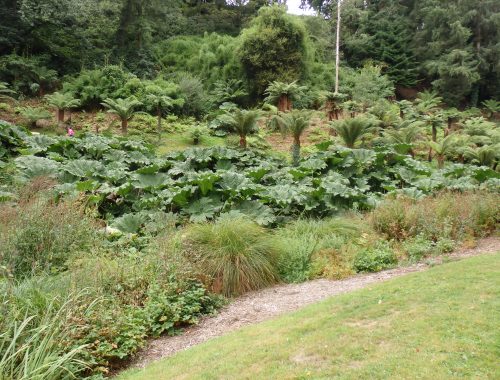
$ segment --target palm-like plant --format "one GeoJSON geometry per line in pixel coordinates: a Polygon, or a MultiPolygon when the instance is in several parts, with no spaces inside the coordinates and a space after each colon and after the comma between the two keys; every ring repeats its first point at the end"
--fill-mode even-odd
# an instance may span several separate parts
{"type": "Polygon", "coordinates": [[[409,154],[413,157],[415,156],[414,147],[415,142],[422,138],[422,122],[416,121],[407,123],[402,127],[398,129],[389,129],[384,131],[384,137],[387,142],[396,146],[396,150],[403,154],[409,154]]]}
{"type": "Polygon", "coordinates": [[[273,81],[267,88],[265,92],[266,97],[264,101],[279,105],[278,106],[278,110],[282,112],[289,111],[292,109],[292,100],[302,94],[306,90],[306,86],[299,86],[296,80],[290,83],[286,83],[278,81],[273,81]]]}
{"type": "Polygon", "coordinates": [[[334,120],[338,120],[341,109],[341,103],[347,98],[347,94],[338,93],[326,91],[320,93],[319,99],[324,103],[324,108],[327,114],[328,120],[330,121],[334,120]]]}
{"type": "Polygon", "coordinates": [[[32,84],[32,90],[37,91],[39,96],[43,96],[46,89],[53,86],[57,80],[57,72],[44,66],[38,66],[33,69],[33,74],[35,78],[36,83],[32,84]]]}
{"type": "Polygon", "coordinates": [[[342,104],[343,109],[350,113],[351,118],[353,118],[355,117],[357,112],[361,112],[362,110],[362,105],[359,103],[353,100],[348,100],[342,104]]]}
{"type": "Polygon", "coordinates": [[[137,111],[133,110],[138,106],[143,104],[133,97],[130,97],[125,99],[119,98],[115,100],[109,98],[105,99],[103,103],[101,103],[104,107],[108,108],[108,112],[115,114],[120,118],[121,122],[121,130],[123,134],[127,134],[128,123],[137,111]]]}
{"type": "Polygon", "coordinates": [[[499,152],[498,145],[496,148],[493,146],[485,146],[477,148],[467,148],[465,155],[467,158],[478,164],[482,166],[488,166],[495,169],[498,163],[500,157],[499,152]]]}
{"type": "Polygon", "coordinates": [[[333,127],[344,143],[348,148],[353,148],[359,140],[368,135],[373,131],[374,127],[373,120],[368,119],[364,117],[356,117],[354,118],[346,119],[342,121],[334,122],[333,127]]]}
{"type": "Polygon", "coordinates": [[[462,115],[460,111],[453,107],[442,111],[441,114],[443,118],[447,121],[447,129],[445,129],[445,135],[448,135],[451,131],[452,133],[453,123],[460,119],[461,115],[462,115]]]}
{"type": "Polygon", "coordinates": [[[445,137],[439,142],[429,141],[430,148],[434,150],[436,154],[437,164],[438,162],[438,168],[443,168],[445,160],[446,155],[450,154],[456,146],[455,136],[452,134],[445,137]]]}
{"type": "Polygon", "coordinates": [[[300,139],[304,131],[308,128],[310,119],[310,115],[304,112],[296,111],[292,112],[279,117],[279,124],[283,134],[286,135],[290,134],[293,138],[293,144],[291,149],[292,153],[292,158],[294,165],[297,165],[300,159],[300,155],[301,143],[300,139]]]}
{"type": "Polygon", "coordinates": [[[482,104],[488,111],[489,113],[488,118],[491,120],[496,112],[500,112],[500,101],[499,101],[492,99],[488,99],[490,100],[483,101],[482,104]]]}
{"type": "Polygon", "coordinates": [[[15,91],[9,88],[8,84],[5,82],[0,82],[0,100],[3,99],[13,100],[13,97],[10,95],[15,95],[15,91]]]}
{"type": "Polygon", "coordinates": [[[78,107],[80,105],[80,101],[77,99],[75,99],[71,93],[64,93],[56,92],[50,95],[46,95],[45,98],[47,100],[48,104],[56,108],[57,122],[62,123],[64,119],[65,110],[78,107]]]}
{"type": "Polygon", "coordinates": [[[442,114],[438,113],[430,113],[432,114],[424,115],[423,119],[425,120],[427,124],[431,126],[432,140],[432,141],[436,142],[437,140],[437,134],[438,128],[442,127],[444,124],[444,117],[442,114]]]}
{"type": "Polygon", "coordinates": [[[424,114],[434,111],[442,102],[442,98],[436,93],[432,91],[424,91],[419,93],[416,100],[417,106],[418,111],[424,114]]]}
{"type": "Polygon", "coordinates": [[[413,103],[407,100],[403,100],[396,102],[399,108],[399,114],[402,119],[406,117],[413,112],[414,112],[413,103]]]}
{"type": "Polygon", "coordinates": [[[46,119],[50,119],[52,115],[51,114],[50,112],[45,109],[41,107],[23,107],[19,109],[19,114],[20,112],[21,116],[29,120],[29,123],[31,127],[36,127],[36,122],[39,120],[46,119]]]}
{"type": "Polygon", "coordinates": [[[230,79],[226,81],[222,80],[215,82],[214,87],[211,93],[214,103],[219,104],[226,102],[237,102],[249,94],[245,89],[244,85],[242,80],[230,79]]]}
{"type": "Polygon", "coordinates": [[[247,142],[246,138],[248,134],[252,134],[258,131],[258,127],[257,122],[261,116],[259,110],[244,110],[236,109],[233,113],[229,113],[221,117],[221,120],[231,128],[235,132],[240,136],[240,148],[247,148],[247,142]]]}
{"type": "Polygon", "coordinates": [[[146,107],[150,110],[155,112],[157,116],[157,131],[159,136],[161,135],[162,125],[162,118],[163,112],[170,109],[176,105],[181,106],[184,104],[184,99],[175,99],[171,98],[168,94],[168,89],[165,89],[158,85],[153,84],[146,87],[145,92],[145,99],[146,107]]]}

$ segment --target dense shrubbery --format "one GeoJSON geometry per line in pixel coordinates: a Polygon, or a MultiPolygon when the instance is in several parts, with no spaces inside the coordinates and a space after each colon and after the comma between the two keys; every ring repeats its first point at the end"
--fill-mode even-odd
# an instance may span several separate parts
{"type": "Polygon", "coordinates": [[[497,186],[499,174],[491,169],[458,164],[450,165],[442,170],[436,170],[420,162],[397,153],[390,147],[374,150],[333,147],[323,150],[300,161],[297,167],[289,167],[279,160],[267,159],[253,152],[233,150],[221,147],[189,150],[169,154],[158,159],[145,144],[129,140],[89,135],[79,138],[56,138],[44,136],[21,136],[7,126],[2,128],[6,136],[17,135],[6,139],[19,143],[28,154],[14,159],[19,175],[15,181],[26,180],[42,175],[58,179],[62,183],[56,187],[58,193],[68,195],[83,192],[90,196],[89,202],[97,207],[101,215],[110,221],[119,216],[127,216],[140,226],[150,220],[150,215],[160,210],[177,212],[193,221],[205,221],[232,209],[253,218],[261,225],[275,224],[295,215],[325,216],[349,207],[364,209],[373,207],[381,195],[386,193],[403,194],[417,198],[442,189],[465,190],[497,186]]]}
{"type": "MultiPolygon", "coordinates": [[[[47,364],[52,360],[60,367],[53,370],[63,371],[66,367],[81,374],[106,373],[108,367],[115,365],[142,347],[147,337],[173,332],[178,328],[196,322],[201,315],[211,313],[219,306],[221,301],[208,293],[200,280],[201,276],[193,269],[189,269],[188,261],[181,258],[177,247],[163,242],[172,240],[172,228],[167,232],[163,223],[164,237],[159,237],[150,249],[133,237],[105,238],[104,233],[96,234],[89,221],[66,202],[55,204],[51,202],[54,194],[43,189],[47,187],[34,183],[20,193],[16,210],[7,204],[2,206],[0,223],[2,260],[0,268],[1,309],[0,326],[2,332],[15,333],[13,325],[17,320],[20,324],[27,316],[34,316],[25,321],[29,327],[19,330],[15,348],[22,350],[22,346],[32,338],[34,351],[47,356],[47,364]],[[40,339],[47,339],[46,347],[37,347],[40,339]],[[136,247],[145,249],[139,256],[136,247]],[[44,331],[51,333],[43,338],[44,331]]],[[[7,374],[14,359],[7,360],[11,348],[5,344],[7,337],[0,337],[0,358],[4,357],[5,363],[0,360],[0,374],[7,374]]],[[[35,360],[31,355],[28,360],[35,360]]]]}
{"type": "Polygon", "coordinates": [[[90,218],[84,216],[75,206],[76,199],[55,203],[49,196],[45,199],[35,195],[31,198],[20,199],[17,208],[7,207],[0,207],[0,222],[2,226],[0,233],[0,263],[6,266],[14,277],[19,278],[31,276],[42,271],[55,273],[65,268],[67,260],[93,248],[96,234],[94,223],[90,218]]]}
{"type": "Polygon", "coordinates": [[[410,199],[387,199],[376,208],[371,215],[371,221],[375,230],[386,235],[389,239],[404,240],[410,237],[424,237],[435,242],[443,238],[459,240],[468,235],[477,237],[492,231],[497,227],[500,220],[500,207],[497,194],[480,192],[464,194],[445,193],[437,197],[428,197],[418,202],[410,199]]]}

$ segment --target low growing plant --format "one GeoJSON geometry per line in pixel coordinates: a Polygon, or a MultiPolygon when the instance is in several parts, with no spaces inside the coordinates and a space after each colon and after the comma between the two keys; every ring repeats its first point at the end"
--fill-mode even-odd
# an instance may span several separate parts
{"type": "Polygon", "coordinates": [[[255,223],[245,218],[237,218],[223,217],[214,223],[194,225],[189,229],[186,244],[189,256],[206,278],[205,280],[213,291],[229,296],[239,295],[245,292],[268,286],[278,281],[278,274],[276,268],[276,264],[279,253],[279,249],[266,231],[255,223]]]}
{"type": "Polygon", "coordinates": [[[354,261],[354,269],[358,272],[376,272],[393,267],[397,264],[397,258],[394,252],[388,244],[381,242],[374,247],[361,250],[357,255],[354,261]]]}

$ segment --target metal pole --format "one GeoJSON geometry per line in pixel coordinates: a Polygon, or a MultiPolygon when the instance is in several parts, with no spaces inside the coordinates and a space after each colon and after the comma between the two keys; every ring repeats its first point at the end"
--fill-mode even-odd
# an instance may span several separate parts
{"type": "Polygon", "coordinates": [[[340,28],[341,14],[340,10],[341,4],[341,0],[337,0],[337,16],[336,37],[336,60],[335,81],[335,92],[337,95],[339,84],[338,86],[339,80],[339,54],[340,32],[340,28]]]}

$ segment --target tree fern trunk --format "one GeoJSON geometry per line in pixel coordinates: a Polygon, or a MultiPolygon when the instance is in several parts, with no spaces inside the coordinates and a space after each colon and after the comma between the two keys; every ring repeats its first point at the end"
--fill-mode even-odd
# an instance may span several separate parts
{"type": "Polygon", "coordinates": [[[57,114],[57,119],[58,123],[63,123],[64,121],[64,109],[58,109],[57,114]]]}
{"type": "Polygon", "coordinates": [[[121,122],[121,131],[123,135],[126,135],[128,131],[128,120],[124,119],[122,119],[121,122]]]}
{"type": "Polygon", "coordinates": [[[161,132],[162,128],[161,121],[161,110],[159,106],[157,109],[157,118],[158,116],[157,123],[157,129],[159,140],[161,137],[161,132]]]}
{"type": "Polygon", "coordinates": [[[239,141],[240,147],[245,149],[247,148],[247,144],[246,137],[245,135],[240,135],[240,143],[239,141]]]}

